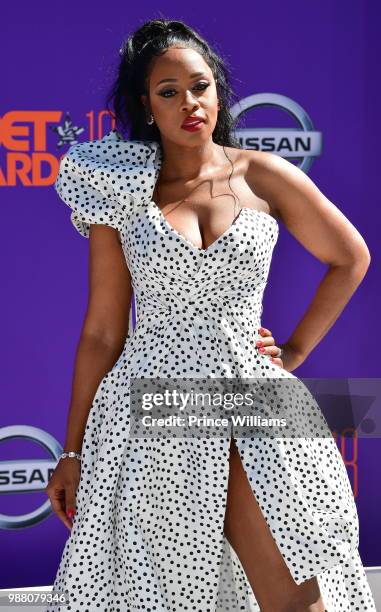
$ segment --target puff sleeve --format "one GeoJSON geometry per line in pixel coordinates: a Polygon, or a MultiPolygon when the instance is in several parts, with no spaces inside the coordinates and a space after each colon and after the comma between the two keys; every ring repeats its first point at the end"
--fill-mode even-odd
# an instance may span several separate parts
{"type": "Polygon", "coordinates": [[[71,209],[70,219],[76,229],[82,236],[89,238],[90,224],[105,224],[121,232],[125,226],[133,210],[136,199],[144,199],[151,196],[159,169],[155,164],[158,143],[150,143],[150,147],[142,141],[123,141],[114,129],[101,140],[74,144],[61,159],[58,173],[54,186],[59,196],[71,209]]]}

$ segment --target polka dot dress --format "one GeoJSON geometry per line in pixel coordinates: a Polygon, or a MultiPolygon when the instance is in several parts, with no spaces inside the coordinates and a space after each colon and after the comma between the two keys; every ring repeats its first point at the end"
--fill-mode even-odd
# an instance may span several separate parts
{"type": "MultiPolygon", "coordinates": [[[[85,430],[80,483],[77,492],[77,512],[61,558],[53,589],[68,592],[69,605],[51,605],[45,609],[72,612],[181,612],[259,612],[258,604],[238,558],[223,533],[229,468],[230,437],[130,438],[130,377],[193,378],[247,378],[298,379],[254,349],[261,325],[262,299],[279,230],[278,222],[266,213],[243,207],[229,229],[205,250],[197,247],[171,227],[152,197],[161,164],[161,150],[156,142],[126,141],[113,129],[100,140],[72,145],[61,161],[55,188],[62,199],[71,209],[71,221],[82,236],[89,237],[89,224],[105,224],[117,229],[131,274],[137,309],[137,325],[129,330],[124,348],[113,368],[102,378],[94,397],[85,430]]],[[[375,606],[358,551],[358,518],[349,480],[334,438],[278,438],[244,436],[235,438],[248,479],[280,551],[297,585],[316,575],[327,612],[375,611],[375,606]]]]}

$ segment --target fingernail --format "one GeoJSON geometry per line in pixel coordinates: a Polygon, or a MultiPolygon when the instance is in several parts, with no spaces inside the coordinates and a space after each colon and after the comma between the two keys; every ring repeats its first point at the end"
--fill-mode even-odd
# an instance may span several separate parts
{"type": "Polygon", "coordinates": [[[259,348],[259,352],[264,353],[265,352],[265,348],[263,347],[261,348],[259,348]]]}
{"type": "Polygon", "coordinates": [[[265,330],[263,329],[265,328],[261,327],[257,330],[261,333],[265,330]]]}
{"type": "Polygon", "coordinates": [[[264,345],[265,344],[261,341],[260,340],[256,341],[256,345],[259,347],[263,347],[264,345]]]}
{"type": "Polygon", "coordinates": [[[69,509],[66,513],[66,515],[69,517],[67,518],[71,518],[75,515],[76,511],[75,509],[69,509]]]}

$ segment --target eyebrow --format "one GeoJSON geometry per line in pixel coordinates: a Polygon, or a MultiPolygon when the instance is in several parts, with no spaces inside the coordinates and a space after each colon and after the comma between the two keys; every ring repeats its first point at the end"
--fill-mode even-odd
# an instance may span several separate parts
{"type": "MultiPolygon", "coordinates": [[[[167,82],[174,82],[178,80],[175,78],[167,78],[159,81],[156,85],[156,86],[162,83],[167,82]]],[[[194,78],[198,76],[206,76],[204,72],[194,72],[196,73],[192,73],[189,78],[194,78]]]]}

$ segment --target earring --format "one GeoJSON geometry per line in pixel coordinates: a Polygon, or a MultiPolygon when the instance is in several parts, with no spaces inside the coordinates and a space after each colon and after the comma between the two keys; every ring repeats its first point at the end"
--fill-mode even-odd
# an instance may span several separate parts
{"type": "Polygon", "coordinates": [[[152,125],[154,122],[154,118],[152,114],[151,114],[149,119],[147,120],[147,124],[152,125]]]}

